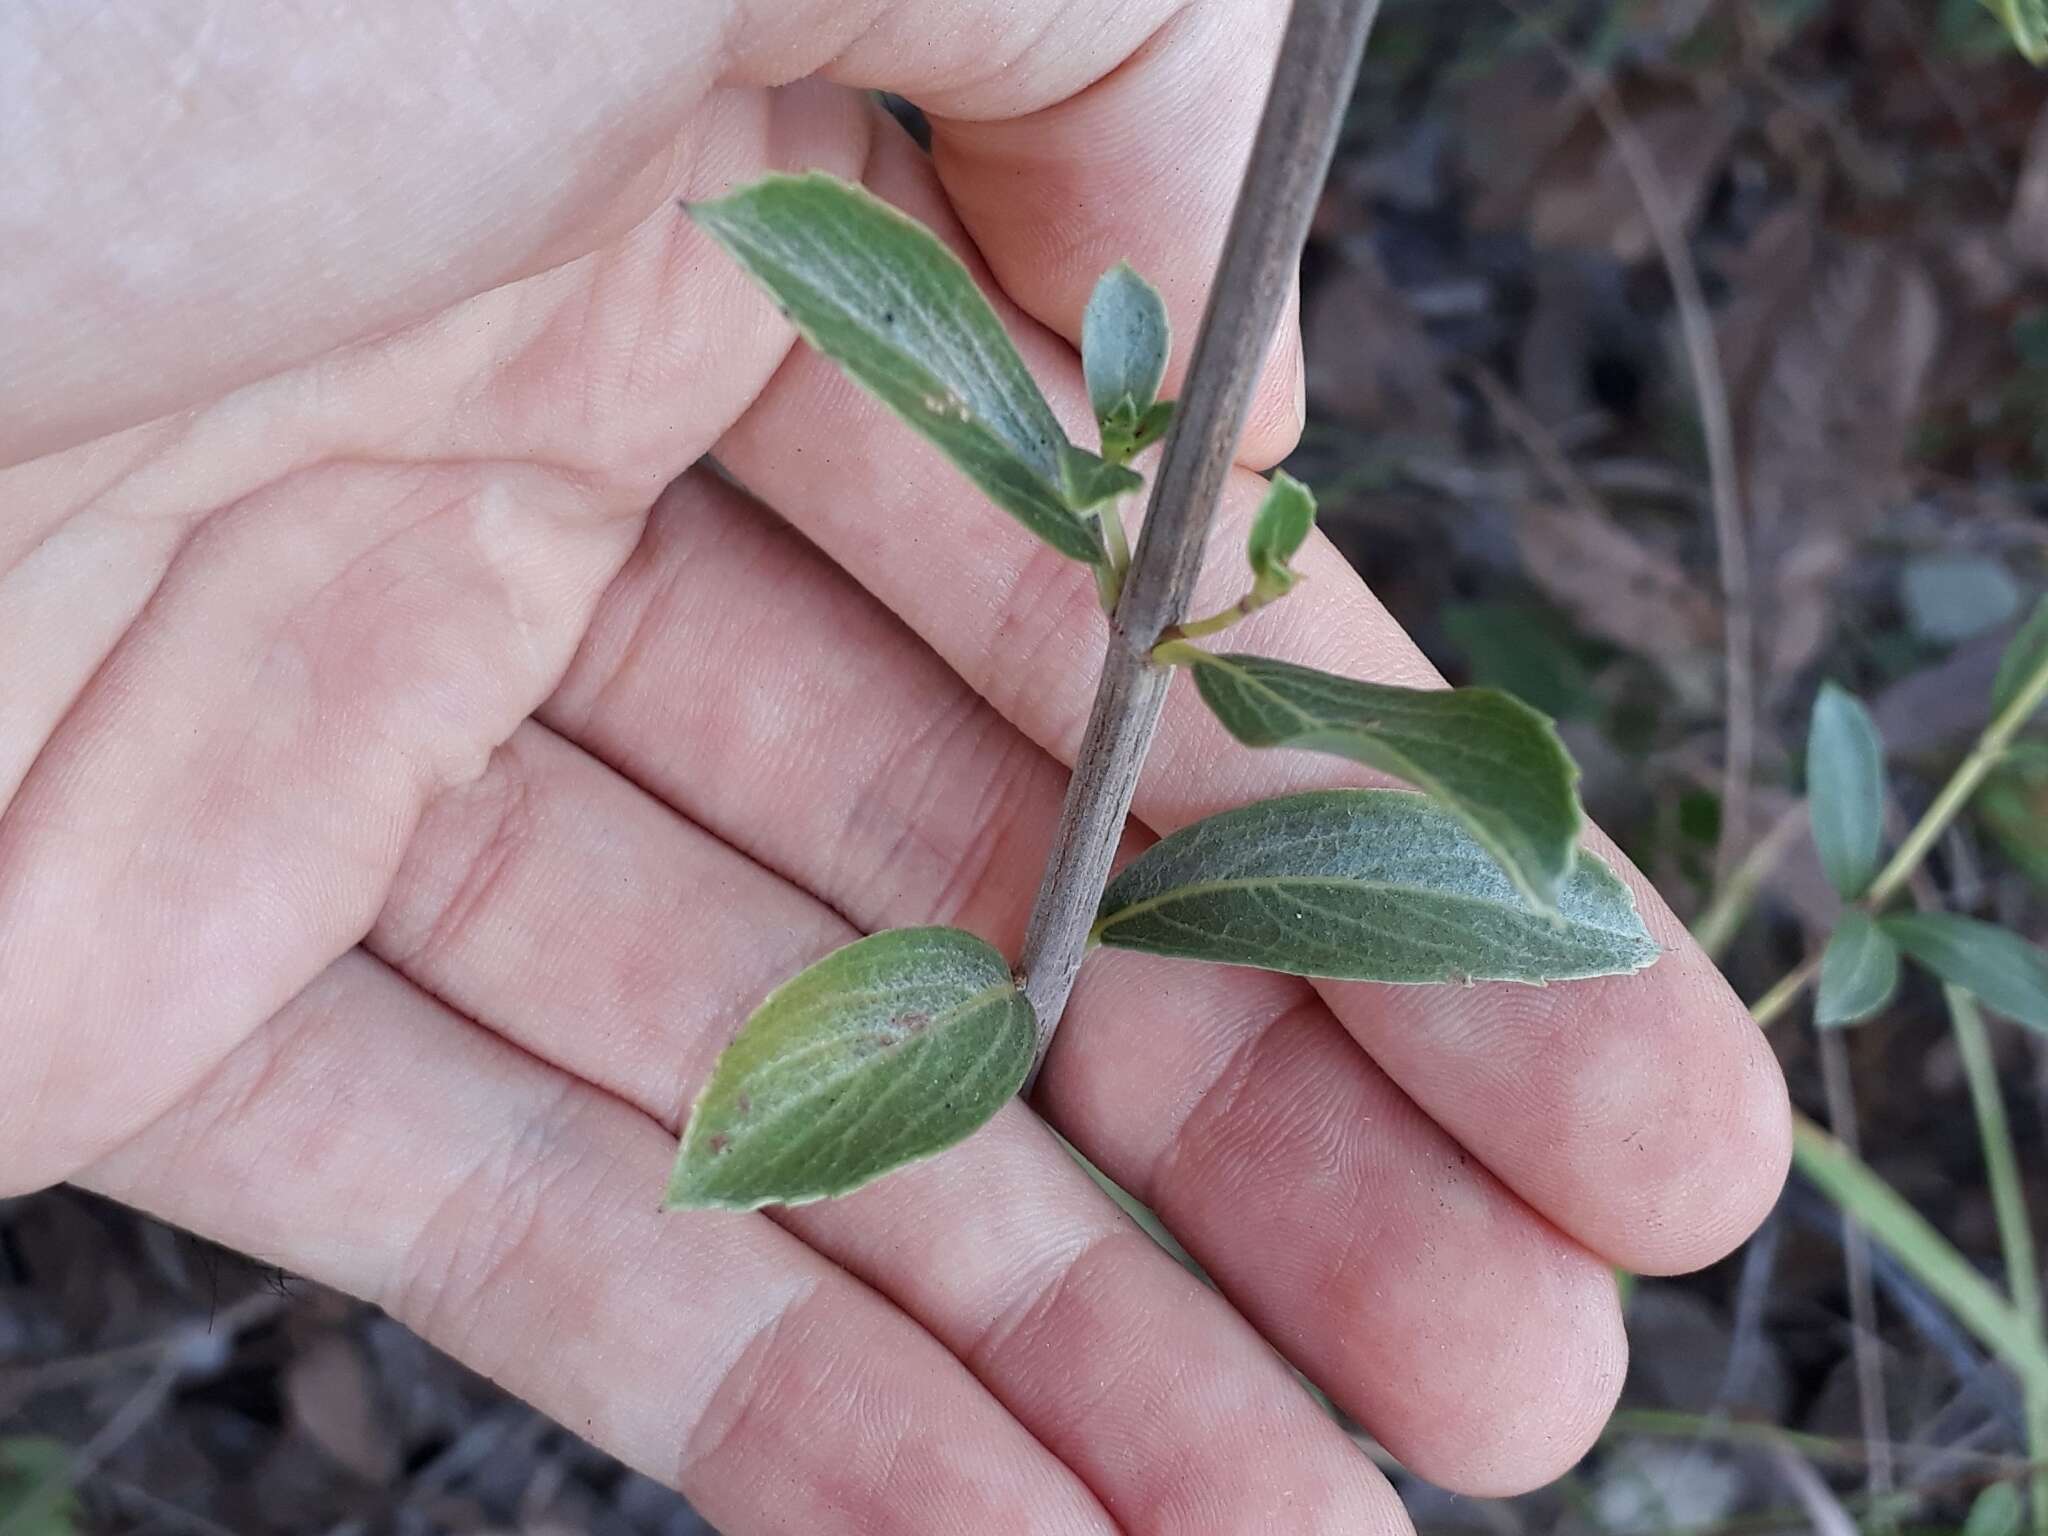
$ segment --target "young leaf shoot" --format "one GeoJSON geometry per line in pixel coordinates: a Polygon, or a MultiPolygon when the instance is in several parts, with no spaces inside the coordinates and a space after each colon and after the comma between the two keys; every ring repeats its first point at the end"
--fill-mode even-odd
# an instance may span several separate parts
{"type": "Polygon", "coordinates": [[[962,930],[935,927],[886,931],[837,949],[771,993],[722,1055],[689,1116],[667,1195],[670,1206],[751,1209],[771,1202],[791,1204],[838,1195],[961,1141],[993,1116],[1020,1089],[1035,1044],[1032,1013],[999,951],[962,930]]]}
{"type": "Polygon", "coordinates": [[[1253,579],[1250,596],[1261,606],[1290,592],[1298,578],[1290,563],[1312,531],[1316,514],[1315,498],[1305,485],[1283,471],[1276,471],[1255,515],[1248,538],[1248,559],[1253,579]]]}
{"type": "Polygon", "coordinates": [[[1410,984],[1498,980],[1537,983],[1634,972],[1651,964],[1661,951],[1644,927],[1628,889],[1597,857],[1582,855],[1558,892],[1555,919],[1533,911],[1487,850],[1454,818],[1417,794],[1391,790],[1331,790],[1288,796],[1221,813],[1176,832],[1139,857],[1108,885],[1093,933],[1103,945],[1303,975],[1410,984]]]}
{"type": "Polygon", "coordinates": [[[1160,434],[1170,418],[1170,405],[1162,412],[1157,396],[1169,356],[1170,334],[1164,303],[1156,290],[1125,263],[1103,274],[1084,310],[1082,322],[1082,359],[1085,379],[1101,437],[1103,457],[1116,464],[1125,464],[1160,434]]]}
{"type": "Polygon", "coordinates": [[[1253,582],[1232,606],[1206,618],[1188,621],[1168,630],[1154,656],[1161,661],[1174,659],[1166,650],[1177,640],[1188,640],[1219,632],[1291,592],[1298,576],[1289,563],[1313,527],[1316,509],[1313,495],[1306,486],[1283,471],[1275,471],[1253,521],[1248,538],[1247,553],[1253,582]]]}

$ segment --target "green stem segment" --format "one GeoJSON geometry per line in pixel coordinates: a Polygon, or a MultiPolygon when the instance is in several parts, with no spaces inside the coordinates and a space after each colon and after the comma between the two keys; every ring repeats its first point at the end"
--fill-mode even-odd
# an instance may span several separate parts
{"type": "MultiPolygon", "coordinates": [[[[2048,657],[2044,657],[1990,723],[1862,897],[1860,905],[1875,915],[1914,877],[1932,848],[2009,749],[2014,738],[2048,698],[2048,657]]],[[[1759,1025],[1767,1026],[1780,1016],[1818,975],[1819,959],[1814,956],[1784,977],[1750,1008],[1759,1025]]]]}
{"type": "MultiPolygon", "coordinates": [[[[1980,1134],[2012,1304],[2022,1323],[2031,1329],[2035,1348],[2048,1356],[2048,1345],[2044,1345],[2041,1289],[2036,1248],[2016,1154],[1985,1022],[1973,994],[1947,983],[1943,991],[1980,1134]]],[[[2025,1395],[2033,1527],[2038,1536],[2048,1536],[2048,1382],[2029,1383],[2025,1395]]]]}
{"type": "Polygon", "coordinates": [[[1750,1011],[1758,1026],[1767,1028],[1786,1011],[1818,974],[1820,963],[1819,955],[1810,957],[1784,976],[1751,1006],[1750,1011]]]}
{"type": "Polygon", "coordinates": [[[1873,882],[1862,900],[1872,912],[1881,909],[1911,878],[1933,846],[2009,748],[2013,739],[2048,698],[2048,658],[2044,658],[1987,728],[1873,882]]]}
{"type": "Polygon", "coordinates": [[[1810,1119],[1794,1114],[1794,1162],[1801,1172],[1839,1207],[1850,1213],[2017,1376],[2030,1396],[2048,1391],[2048,1357],[2033,1321],[2024,1317],[1952,1244],[1866,1164],[1810,1119]]]}
{"type": "Polygon", "coordinates": [[[1223,631],[1277,599],[1285,593],[1262,593],[1255,589],[1248,591],[1227,608],[1201,619],[1187,621],[1171,627],[1162,633],[1161,642],[1154,648],[1153,659],[1162,664],[1174,664],[1173,658],[1166,653],[1166,648],[1176,642],[1197,639],[1223,631]]]}
{"type": "Polygon", "coordinates": [[[1107,559],[1096,566],[1096,577],[1104,611],[1113,615],[1131,560],[1131,552],[1121,516],[1119,500],[1113,498],[1102,506],[1100,516],[1107,559]]]}

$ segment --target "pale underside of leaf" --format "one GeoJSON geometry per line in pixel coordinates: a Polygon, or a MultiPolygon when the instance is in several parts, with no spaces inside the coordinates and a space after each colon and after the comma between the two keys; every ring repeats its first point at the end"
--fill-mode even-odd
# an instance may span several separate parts
{"type": "Polygon", "coordinates": [[[751,1209],[770,1203],[795,1204],[839,1195],[963,1140],[1015,1095],[1030,1064],[1034,1042],[1032,1012],[998,951],[959,929],[926,928],[888,931],[837,950],[779,988],[764,1001],[721,1057],[686,1126],[669,1191],[670,1205],[751,1209]]]}
{"type": "Polygon", "coordinates": [[[1853,908],[1845,910],[1822,956],[1815,1009],[1815,1022],[1825,1028],[1857,1023],[1885,1008],[1897,990],[1900,961],[1897,947],[1865,912],[1853,908]]]}
{"type": "Polygon", "coordinates": [[[1635,972],[1654,962],[1661,950],[1645,930],[1627,887],[1595,856],[1583,855],[1559,890],[1555,917],[1533,911],[1490,854],[1455,819],[1420,795],[1394,790],[1330,790],[1290,796],[1223,813],[1175,833],[1141,856],[1111,882],[1100,908],[1093,936],[1108,946],[1321,977],[1413,984],[1498,980],[1535,984],[1635,972]]]}
{"type": "Polygon", "coordinates": [[[930,231],[867,192],[820,173],[768,176],[721,200],[689,205],[689,213],[771,293],[805,339],[942,451],[995,502],[1064,554],[1092,563],[1102,556],[1095,522],[1067,507],[1060,493],[1063,431],[972,275],[930,231]]]}
{"type": "Polygon", "coordinates": [[[1191,662],[1202,698],[1236,739],[1254,747],[1291,747],[1347,757],[1422,788],[1459,819],[1501,865],[1527,901],[1548,911],[1573,865],[1584,820],[1575,789],[1578,772],[1548,718],[1505,693],[1490,689],[1421,690],[1363,683],[1256,656],[1176,647],[1172,657],[1191,662]]]}
{"type": "Polygon", "coordinates": [[[1153,404],[1164,373],[1171,337],[1164,305],[1158,292],[1125,262],[1103,274],[1083,312],[1082,347],[1084,377],[1099,424],[1118,419],[1136,423],[1153,404]]]}

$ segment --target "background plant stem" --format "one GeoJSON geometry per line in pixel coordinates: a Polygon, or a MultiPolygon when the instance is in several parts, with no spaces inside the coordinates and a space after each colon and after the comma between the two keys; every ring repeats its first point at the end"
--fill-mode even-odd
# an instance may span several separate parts
{"type": "Polygon", "coordinates": [[[1881,908],[1911,878],[1935,843],[2009,748],[2013,738],[2048,697],[2048,659],[2023,680],[2009,704],[2000,711],[1872,883],[1863,901],[1873,912],[1881,908]]]}
{"type": "Polygon", "coordinates": [[[2048,1389],[2048,1356],[2030,1323],[1957,1249],[1871,1169],[1832,1136],[1805,1116],[1794,1114],[1794,1156],[1796,1166],[1821,1192],[1851,1214],[2008,1367],[2014,1370],[2029,1395],[2048,1389]]]}
{"type": "MultiPolygon", "coordinates": [[[[2043,1348],[2043,1316],[2037,1253],[1987,1027],[1973,995],[1946,983],[1943,992],[1978,1125],[2012,1304],[2022,1322],[2031,1328],[2037,1350],[2043,1348]]],[[[2033,1529],[2037,1536],[2048,1536],[2048,1382],[2027,1383],[2025,1393],[2033,1529]]]]}
{"type": "Polygon", "coordinates": [[[1197,579],[1208,533],[1257,381],[1298,268],[1300,256],[1379,0],[1295,0],[1269,93],[1131,566],[1111,620],[1107,655],[1019,962],[1019,976],[1037,1018],[1038,1043],[1028,1093],[1068,1000],[1172,674],[1148,656],[1163,629],[1184,617],[1197,579]]]}

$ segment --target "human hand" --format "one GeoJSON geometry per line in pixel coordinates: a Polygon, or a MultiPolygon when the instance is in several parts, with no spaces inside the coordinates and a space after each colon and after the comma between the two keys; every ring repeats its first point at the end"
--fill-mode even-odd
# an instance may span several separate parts
{"type": "MultiPolygon", "coordinates": [[[[364,10],[348,39],[215,26],[178,47],[15,19],[0,56],[48,61],[7,107],[10,140],[50,147],[0,205],[0,226],[53,232],[7,287],[6,443],[45,456],[0,474],[0,656],[19,658],[0,701],[0,1189],[71,1178],[372,1300],[645,1471],[675,1481],[728,1529],[1268,1531],[1401,1528],[1386,1484],[1292,1381],[1263,1335],[1421,1474],[1478,1493],[1544,1481],[1580,1454],[1618,1389],[1624,1346],[1608,1263],[1668,1272],[1719,1257],[1762,1215],[1787,1158],[1783,1091],[1762,1040],[1659,902],[1638,885],[1650,926],[1675,951],[1642,976],[1551,988],[1408,989],[1329,984],[1105,954],[1086,970],[1037,1091],[960,1148],[842,1201],[765,1214],[656,1214],[678,1119],[721,1045],[768,987],[861,928],[950,921],[1015,952],[1103,645],[1090,573],[1037,547],[813,353],[670,205],[771,168],[817,165],[868,184],[980,253],[1027,358],[1077,432],[1086,415],[1069,342],[1098,271],[1129,257],[1191,336],[1269,65],[1278,7],[1146,4],[1081,27],[1046,8],[925,0],[855,21],[828,4],[732,6],[717,37],[673,4],[532,15],[475,38],[455,11],[364,10]],[[1040,1115],[1159,1212],[1228,1293],[1235,1312],[1136,1235],[1048,1135],[1040,1115]],[[897,87],[936,115],[936,160],[927,161],[848,85],[897,87]],[[754,495],[698,471],[660,490],[708,450],[754,495]]],[[[1253,796],[1354,779],[1341,763],[1240,752],[1177,690],[1137,802],[1133,843],[1253,796]]],[[[1428,668],[1327,545],[1311,546],[1301,594],[1256,619],[1264,651],[1339,671],[1416,683],[1428,668]]],[[[1280,349],[1243,455],[1270,464],[1297,429],[1296,357],[1280,349]]],[[[1248,472],[1231,487],[1216,547],[1236,545],[1258,488],[1248,472]]]]}

